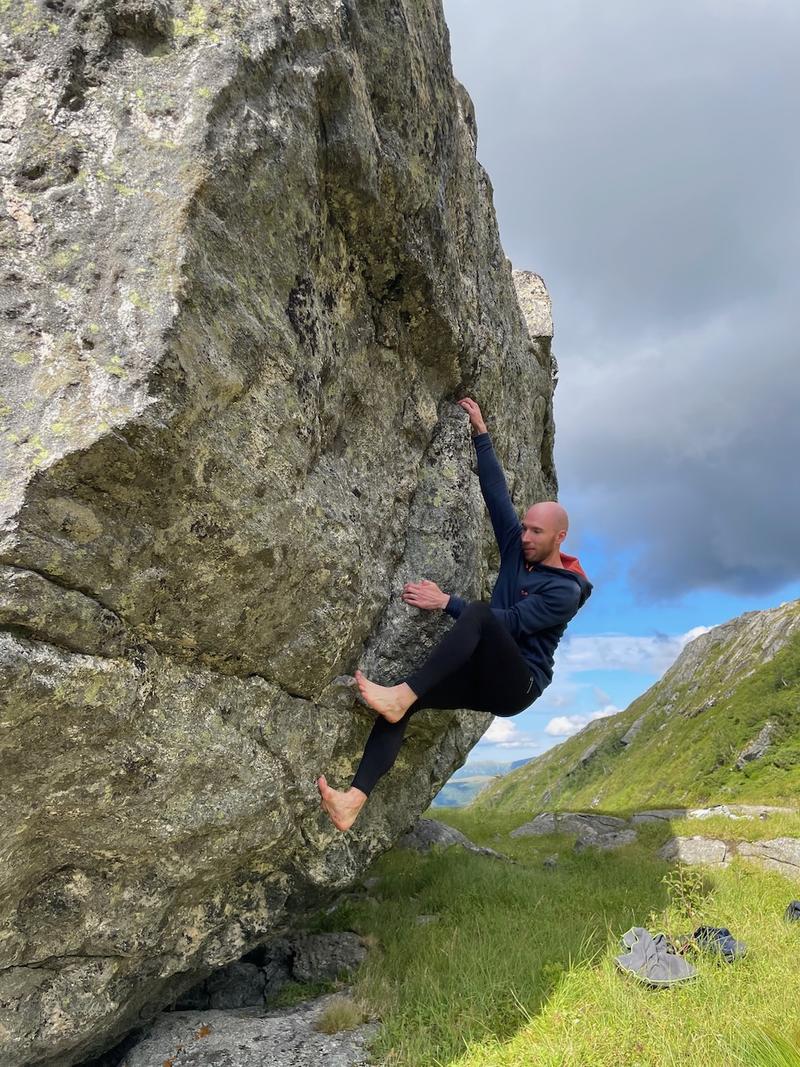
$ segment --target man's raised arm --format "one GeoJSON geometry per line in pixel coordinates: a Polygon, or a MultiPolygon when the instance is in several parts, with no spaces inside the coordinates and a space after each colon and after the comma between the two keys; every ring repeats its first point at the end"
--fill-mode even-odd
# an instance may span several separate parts
{"type": "Polygon", "coordinates": [[[521,532],[521,524],[512,503],[502,468],[496,456],[478,404],[470,398],[465,398],[457,402],[468,415],[473,432],[473,442],[477,455],[479,480],[483,497],[488,509],[494,532],[501,556],[518,545],[521,532]]]}

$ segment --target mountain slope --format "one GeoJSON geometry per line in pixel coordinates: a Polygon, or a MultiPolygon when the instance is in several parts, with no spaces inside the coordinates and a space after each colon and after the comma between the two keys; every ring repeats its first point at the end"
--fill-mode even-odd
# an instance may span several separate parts
{"type": "Polygon", "coordinates": [[[621,713],[589,723],[582,731],[511,774],[490,784],[473,800],[470,809],[515,809],[522,815],[547,809],[596,809],[620,811],[643,806],[670,806],[732,799],[795,802],[800,794],[800,599],[766,611],[749,612],[712,629],[689,643],[661,679],[621,713]],[[768,744],[762,756],[743,758],[744,752],[757,741],[768,744]]]}

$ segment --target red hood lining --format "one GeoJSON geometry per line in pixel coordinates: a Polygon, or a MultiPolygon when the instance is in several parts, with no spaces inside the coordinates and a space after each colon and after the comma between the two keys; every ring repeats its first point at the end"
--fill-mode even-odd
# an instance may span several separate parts
{"type": "Polygon", "coordinates": [[[560,556],[562,564],[565,569],[580,573],[583,577],[588,579],[577,557],[560,552],[560,556]]]}

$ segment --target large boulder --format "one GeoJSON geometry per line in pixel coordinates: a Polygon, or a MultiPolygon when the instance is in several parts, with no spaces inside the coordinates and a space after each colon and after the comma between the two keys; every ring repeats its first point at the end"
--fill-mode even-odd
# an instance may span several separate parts
{"type": "Polygon", "coordinates": [[[453,78],[440,0],[241,0],[84,0],[80,3],[1,5],[0,329],[5,367],[0,396],[0,731],[0,1057],[4,1065],[71,1064],[94,1055],[204,977],[259,944],[287,917],[349,883],[423,811],[489,724],[485,714],[425,712],[415,718],[395,769],[379,785],[352,831],[339,835],[319,809],[316,776],[347,785],[374,718],[337,679],[360,665],[383,680],[402,675],[431,645],[446,621],[405,607],[398,595],[404,581],[424,575],[469,598],[485,594],[495,566],[465,416],[453,401],[468,392],[484,406],[517,506],[555,496],[549,299],[536,274],[516,277],[531,336],[497,232],[489,181],[475,159],[476,125],[468,96],[453,78]]]}

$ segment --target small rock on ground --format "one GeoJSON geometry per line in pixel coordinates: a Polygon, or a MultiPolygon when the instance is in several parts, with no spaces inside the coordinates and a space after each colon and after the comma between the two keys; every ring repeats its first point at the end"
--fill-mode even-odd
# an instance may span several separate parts
{"type": "Polygon", "coordinates": [[[588,836],[580,836],[575,843],[574,850],[579,853],[589,848],[607,851],[613,850],[635,842],[637,838],[636,830],[630,829],[625,829],[617,832],[588,836]]]}
{"type": "Polygon", "coordinates": [[[688,865],[697,865],[701,864],[715,866],[727,865],[728,849],[724,841],[700,836],[691,837],[676,837],[669,840],[658,852],[659,858],[666,860],[677,860],[688,865]]]}
{"type": "Polygon", "coordinates": [[[771,840],[739,843],[737,849],[738,854],[769,869],[775,870],[790,878],[800,878],[800,839],[794,838],[778,838],[771,840]]]}

